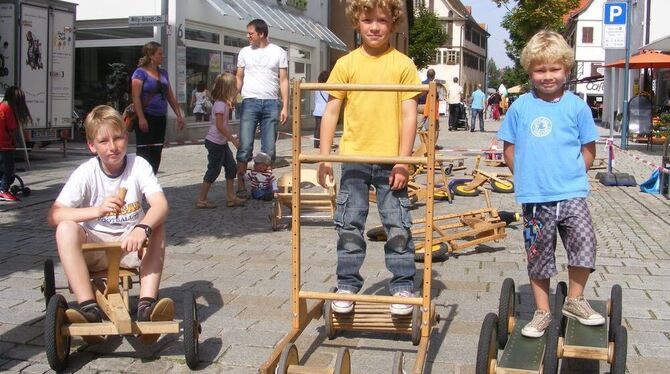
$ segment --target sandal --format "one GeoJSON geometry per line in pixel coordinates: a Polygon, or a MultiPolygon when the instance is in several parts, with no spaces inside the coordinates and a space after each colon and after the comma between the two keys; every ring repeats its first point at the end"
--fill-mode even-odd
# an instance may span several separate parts
{"type": "Polygon", "coordinates": [[[248,191],[246,190],[241,190],[243,189],[236,191],[236,196],[239,198],[244,199],[248,199],[251,197],[248,191]]]}
{"type": "Polygon", "coordinates": [[[210,209],[217,208],[217,204],[207,200],[203,201],[201,200],[197,200],[196,204],[196,208],[201,209],[210,209]]]}

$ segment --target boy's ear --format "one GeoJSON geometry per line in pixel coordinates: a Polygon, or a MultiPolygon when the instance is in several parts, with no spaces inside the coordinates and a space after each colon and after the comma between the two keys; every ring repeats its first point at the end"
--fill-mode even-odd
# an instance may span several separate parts
{"type": "Polygon", "coordinates": [[[87,145],[89,149],[92,153],[97,154],[97,152],[96,151],[93,143],[87,141],[87,145]]]}

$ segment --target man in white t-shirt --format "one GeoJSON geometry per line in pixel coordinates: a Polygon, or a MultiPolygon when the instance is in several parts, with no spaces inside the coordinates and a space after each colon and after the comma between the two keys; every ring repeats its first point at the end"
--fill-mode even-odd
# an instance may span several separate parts
{"type": "Polygon", "coordinates": [[[278,123],[282,125],[287,121],[288,111],[288,61],[286,51],[280,47],[268,42],[268,27],[266,22],[260,19],[253,19],[247,26],[247,35],[250,45],[242,49],[238,55],[237,74],[237,87],[243,97],[240,126],[240,146],[237,151],[238,173],[238,196],[249,198],[249,194],[244,185],[244,176],[253,154],[253,143],[256,126],[260,125],[261,139],[261,151],[269,155],[274,162],[275,156],[275,146],[278,123]],[[281,94],[280,101],[277,93],[281,94]]]}
{"type": "Polygon", "coordinates": [[[449,84],[447,88],[447,100],[449,107],[449,131],[455,130],[457,120],[460,115],[460,104],[463,98],[463,91],[462,87],[458,83],[458,77],[453,77],[453,83],[449,84]]]}

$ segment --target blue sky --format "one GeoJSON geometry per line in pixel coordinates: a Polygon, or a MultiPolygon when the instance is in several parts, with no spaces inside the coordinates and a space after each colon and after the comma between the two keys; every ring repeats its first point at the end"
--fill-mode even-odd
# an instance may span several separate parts
{"type": "Polygon", "coordinates": [[[460,0],[464,5],[472,7],[472,14],[475,20],[479,23],[483,23],[487,24],[487,30],[491,35],[488,40],[488,48],[489,58],[493,59],[498,67],[511,66],[513,65],[512,61],[506,56],[505,49],[504,40],[509,38],[508,32],[500,26],[503,17],[507,12],[506,7],[497,8],[491,0],[460,0]]]}

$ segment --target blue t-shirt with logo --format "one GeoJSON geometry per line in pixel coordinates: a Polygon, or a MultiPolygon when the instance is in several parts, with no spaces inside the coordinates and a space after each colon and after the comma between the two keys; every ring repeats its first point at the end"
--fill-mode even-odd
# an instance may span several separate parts
{"type": "Polygon", "coordinates": [[[514,154],[514,173],[516,203],[535,203],[559,201],[574,198],[587,197],[589,190],[589,184],[581,149],[582,145],[595,141],[599,137],[589,107],[577,96],[567,92],[556,102],[548,102],[536,97],[533,92],[521,95],[509,109],[497,135],[499,139],[515,145],[514,154]]]}
{"type": "Polygon", "coordinates": [[[485,95],[479,88],[472,93],[471,98],[471,109],[483,109],[483,103],[486,96],[485,95]]]}

